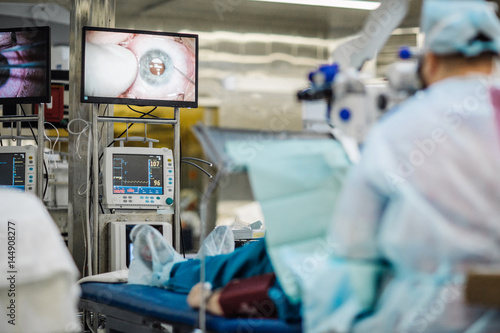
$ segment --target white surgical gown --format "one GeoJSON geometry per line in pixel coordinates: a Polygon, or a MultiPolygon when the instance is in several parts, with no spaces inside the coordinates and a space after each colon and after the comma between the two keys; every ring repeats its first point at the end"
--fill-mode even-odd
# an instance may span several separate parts
{"type": "Polygon", "coordinates": [[[351,172],[341,195],[330,234],[331,242],[336,244],[336,258],[326,262],[306,284],[304,296],[304,328],[310,332],[426,332],[499,332],[498,317],[495,313],[486,320],[486,309],[465,305],[463,284],[465,274],[469,268],[479,264],[492,265],[500,263],[500,140],[490,100],[488,79],[479,75],[442,80],[415,96],[387,115],[374,127],[366,141],[361,162],[351,172]],[[382,258],[392,265],[393,275],[383,287],[373,313],[361,319],[353,318],[363,310],[358,294],[370,294],[369,275],[361,269],[347,269],[343,261],[352,259],[375,260],[382,258]],[[364,279],[366,291],[352,283],[364,279]]]}

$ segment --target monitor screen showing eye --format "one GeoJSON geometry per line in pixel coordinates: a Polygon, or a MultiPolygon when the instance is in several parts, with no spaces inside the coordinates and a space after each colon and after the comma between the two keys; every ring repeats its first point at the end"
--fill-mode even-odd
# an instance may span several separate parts
{"type": "Polygon", "coordinates": [[[92,27],[83,27],[81,102],[88,103],[121,104],[162,106],[173,107],[197,107],[198,101],[197,95],[198,89],[198,39],[198,35],[150,31],[130,30],[92,27]]]}
{"type": "Polygon", "coordinates": [[[50,27],[32,27],[0,29],[0,104],[50,103],[50,27]]]}

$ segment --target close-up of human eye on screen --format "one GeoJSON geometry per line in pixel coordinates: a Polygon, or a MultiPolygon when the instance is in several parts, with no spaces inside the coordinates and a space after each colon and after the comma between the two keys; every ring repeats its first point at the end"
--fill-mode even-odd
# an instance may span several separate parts
{"type": "Polygon", "coordinates": [[[46,37],[41,31],[31,30],[19,31],[0,32],[0,98],[35,97],[46,95],[47,65],[47,42],[46,37]]]}
{"type": "Polygon", "coordinates": [[[194,38],[158,35],[154,34],[140,34],[121,32],[97,31],[88,31],[85,36],[85,77],[84,96],[149,100],[182,101],[196,101],[196,56],[196,42],[194,38]]]}

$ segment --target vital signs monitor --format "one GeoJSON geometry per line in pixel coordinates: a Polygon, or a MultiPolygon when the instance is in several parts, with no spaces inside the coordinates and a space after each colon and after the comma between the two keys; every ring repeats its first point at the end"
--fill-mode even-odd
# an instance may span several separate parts
{"type": "Polygon", "coordinates": [[[0,188],[9,188],[36,194],[37,175],[36,166],[37,146],[0,146],[0,188]]]}
{"type": "Polygon", "coordinates": [[[103,207],[111,209],[166,209],[172,206],[174,202],[174,178],[173,155],[171,150],[167,148],[116,147],[109,147],[104,150],[103,195],[103,207]]]}

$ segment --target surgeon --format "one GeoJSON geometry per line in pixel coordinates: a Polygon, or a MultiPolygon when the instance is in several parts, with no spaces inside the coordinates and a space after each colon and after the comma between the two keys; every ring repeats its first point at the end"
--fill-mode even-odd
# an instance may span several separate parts
{"type": "Polygon", "coordinates": [[[500,315],[493,311],[467,305],[464,299],[465,273],[477,265],[498,265],[500,261],[500,132],[495,120],[495,111],[490,100],[490,90],[496,79],[496,58],[500,50],[500,25],[492,3],[481,1],[449,1],[427,0],[423,5],[421,29],[425,34],[425,47],[419,74],[426,89],[399,106],[374,126],[364,146],[360,163],[352,170],[341,193],[330,234],[338,245],[335,257],[318,270],[308,284],[303,300],[305,327],[307,332],[500,332],[500,315]],[[332,283],[332,276],[344,273],[349,276],[348,283],[332,283]],[[342,299],[337,295],[347,287],[351,292],[349,297],[342,299]],[[340,257],[348,264],[336,265],[340,257]],[[352,269],[343,270],[346,265],[352,269]]]}
{"type": "MultiPolygon", "coordinates": [[[[307,332],[468,332],[500,332],[500,317],[496,313],[465,304],[463,285],[467,270],[479,264],[491,265],[500,263],[500,179],[500,129],[496,126],[495,111],[490,100],[490,88],[495,85],[497,75],[495,62],[500,50],[500,23],[491,4],[483,1],[450,1],[426,0],[422,12],[422,29],[425,34],[425,51],[421,61],[420,73],[425,89],[385,116],[372,130],[365,142],[360,163],[352,169],[344,185],[330,229],[330,238],[336,246],[332,256],[320,262],[301,283],[303,328],[307,332]]],[[[273,272],[262,241],[228,254],[229,261],[218,255],[209,260],[218,266],[215,274],[207,279],[222,288],[234,278],[247,278],[273,272]]],[[[199,262],[182,263],[171,249],[163,251],[153,244],[149,250],[158,251],[158,260],[152,260],[153,269],[164,286],[186,292],[197,282],[197,278],[188,279],[190,270],[199,273],[199,262]]],[[[278,280],[271,288],[269,294],[281,313],[286,313],[289,307],[278,280]]],[[[140,239],[146,230],[137,229],[132,235],[140,239]]]]}

